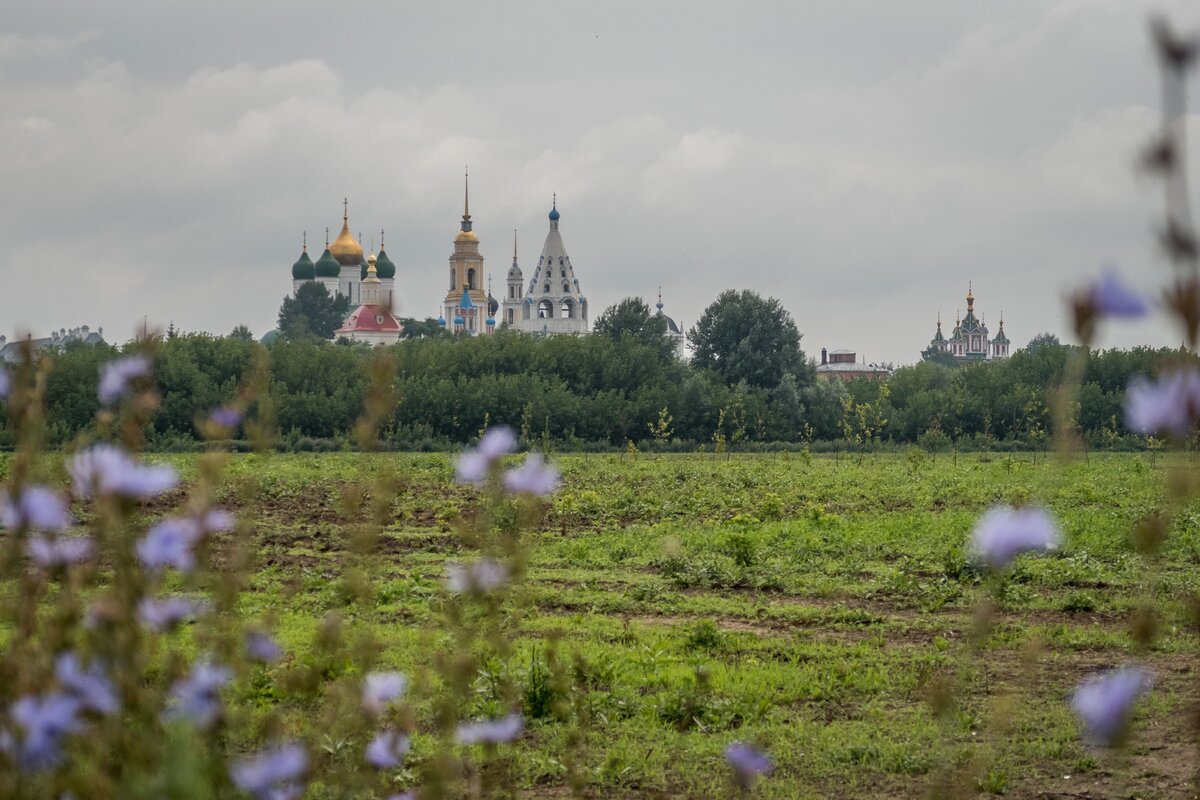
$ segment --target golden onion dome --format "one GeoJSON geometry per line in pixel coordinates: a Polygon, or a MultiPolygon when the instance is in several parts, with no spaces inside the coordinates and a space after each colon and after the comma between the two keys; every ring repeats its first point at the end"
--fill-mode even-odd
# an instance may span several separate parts
{"type": "Polygon", "coordinates": [[[329,250],[334,257],[343,266],[360,266],[363,259],[363,248],[350,232],[348,225],[348,221],[344,221],[343,229],[333,243],[329,245],[329,250]]]}
{"type": "Polygon", "coordinates": [[[478,237],[474,231],[466,230],[468,231],[461,231],[456,235],[455,240],[456,242],[471,241],[478,241],[478,237]]]}

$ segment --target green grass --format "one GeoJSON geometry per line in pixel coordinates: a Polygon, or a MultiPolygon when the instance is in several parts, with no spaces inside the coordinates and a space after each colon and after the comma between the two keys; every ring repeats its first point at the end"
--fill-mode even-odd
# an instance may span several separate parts
{"type": "MultiPolygon", "coordinates": [[[[1104,455],[1064,466],[1038,457],[942,456],[922,462],[898,456],[859,461],[783,454],[756,456],[559,456],[566,484],[528,538],[530,561],[511,669],[535,705],[546,699],[532,660],[554,641],[561,659],[582,658],[589,680],[585,759],[591,797],[713,797],[729,791],[723,748],[736,738],[768,749],[777,767],[754,791],[761,798],[921,797],[942,769],[970,775],[979,794],[1160,797],[1185,796],[1195,752],[1185,712],[1196,703],[1197,649],[1186,598],[1200,590],[1200,508],[1181,512],[1154,570],[1133,551],[1128,533],[1137,520],[1167,505],[1163,487],[1167,467],[1187,462],[1141,455],[1104,455]],[[1052,557],[1023,559],[1009,576],[991,634],[974,656],[966,642],[974,607],[985,592],[983,576],[966,564],[965,544],[974,519],[991,503],[1028,498],[1050,507],[1062,524],[1066,545],[1052,557]],[[1122,756],[1090,751],[1080,741],[1066,698],[1084,674],[1138,658],[1156,672],[1156,691],[1137,716],[1132,748],[1122,756]],[[1151,653],[1138,653],[1125,630],[1129,611],[1148,596],[1162,608],[1161,635],[1151,653]],[[933,678],[956,675],[958,704],[948,720],[936,720],[927,701],[933,678]]],[[[455,522],[480,501],[473,489],[453,485],[450,461],[441,455],[333,455],[241,456],[232,461],[222,501],[253,521],[260,567],[242,601],[246,614],[275,616],[281,641],[303,662],[319,619],[333,609],[380,638],[383,663],[418,672],[426,664],[439,615],[442,563],[462,555],[455,522]],[[372,564],[377,586],[373,604],[346,601],[338,582],[352,530],[365,516],[366,500],[346,508],[346,490],[391,470],[400,482],[372,564]]],[[[535,718],[510,765],[530,797],[564,793],[567,725],[535,718]]],[[[267,705],[277,701],[265,684],[246,701],[267,705]]],[[[194,474],[193,461],[170,459],[186,474],[194,474]]],[[[307,711],[303,700],[288,700],[297,716],[307,711]]]]}

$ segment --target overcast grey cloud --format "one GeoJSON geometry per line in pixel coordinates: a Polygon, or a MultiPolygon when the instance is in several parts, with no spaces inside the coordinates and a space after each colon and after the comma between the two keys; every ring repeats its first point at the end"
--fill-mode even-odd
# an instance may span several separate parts
{"type": "MultiPolygon", "coordinates": [[[[553,191],[559,194],[564,239],[594,313],[630,293],[651,299],[661,283],[669,312],[689,325],[724,287],[750,288],[782,298],[805,334],[805,349],[851,347],[869,359],[911,363],[930,339],[938,310],[949,324],[973,280],[978,308],[993,326],[1001,310],[1017,345],[1044,329],[1068,336],[1062,299],[1071,286],[1112,262],[1148,287],[1164,283],[1168,271],[1150,236],[1159,208],[1155,185],[1132,169],[1133,156],[1157,125],[1157,77],[1146,34],[1147,13],[1159,9],[1187,28],[1200,25],[1195,3],[1122,0],[739,3],[556,2],[439,4],[266,2],[138,3],[20,3],[0,21],[0,239],[6,246],[0,331],[103,325],[110,339],[124,339],[141,320],[221,333],[245,322],[259,335],[271,328],[305,229],[318,250],[326,225],[336,233],[346,195],[353,227],[369,242],[385,227],[403,315],[436,315],[461,204],[462,165],[471,164],[472,210],[489,270],[502,283],[516,227],[525,265],[537,259],[553,191]]],[[[1178,332],[1148,323],[1113,330],[1106,344],[1177,344],[1178,332]]]]}

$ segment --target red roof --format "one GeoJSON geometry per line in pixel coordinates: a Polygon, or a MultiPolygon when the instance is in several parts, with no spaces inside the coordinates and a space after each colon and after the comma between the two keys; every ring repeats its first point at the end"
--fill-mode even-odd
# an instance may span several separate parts
{"type": "Polygon", "coordinates": [[[350,314],[341,327],[334,333],[343,334],[359,331],[388,332],[401,332],[403,327],[387,308],[382,306],[362,305],[350,314]]]}

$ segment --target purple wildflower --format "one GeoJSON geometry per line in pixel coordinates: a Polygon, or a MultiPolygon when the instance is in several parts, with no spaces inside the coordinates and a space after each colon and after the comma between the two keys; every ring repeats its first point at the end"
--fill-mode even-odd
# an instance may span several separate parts
{"type": "Polygon", "coordinates": [[[50,569],[83,562],[91,556],[94,544],[90,538],[78,537],[57,536],[55,537],[32,537],[27,540],[26,545],[27,554],[40,567],[50,569]]]}
{"type": "Polygon", "coordinates": [[[164,632],[172,629],[185,620],[190,620],[206,609],[203,604],[189,598],[177,597],[170,597],[162,599],[147,598],[142,599],[138,606],[138,618],[148,627],[155,632],[164,632]]]}
{"type": "Polygon", "coordinates": [[[1140,433],[1151,434],[1171,433],[1180,436],[1187,435],[1200,412],[1200,372],[1192,368],[1171,371],[1159,377],[1156,383],[1143,378],[1136,378],[1130,382],[1125,401],[1125,417],[1127,426],[1140,433]]]}
{"type": "Polygon", "coordinates": [[[78,716],[81,706],[78,700],[64,693],[53,693],[41,698],[34,696],[24,696],[15,702],[10,711],[11,718],[21,730],[20,742],[14,746],[19,763],[23,768],[36,771],[47,769],[56,765],[62,759],[62,740],[65,735],[76,732],[83,726],[78,716]]]}
{"type": "Polygon", "coordinates": [[[39,485],[31,485],[23,488],[18,496],[14,497],[6,492],[0,496],[0,526],[12,530],[24,527],[35,531],[59,533],[69,527],[72,523],[65,500],[61,494],[45,486],[39,485]]]}
{"type": "Polygon", "coordinates": [[[469,593],[487,594],[506,584],[508,573],[506,567],[489,558],[483,558],[477,561],[464,564],[450,563],[446,564],[446,586],[449,591],[456,594],[469,593]]]}
{"type": "Polygon", "coordinates": [[[60,654],[56,660],[55,669],[55,676],[66,692],[77,700],[83,709],[94,711],[101,714],[111,714],[119,709],[119,701],[114,687],[101,664],[95,662],[85,670],[74,652],[68,651],[60,654]]]}
{"type": "Polygon", "coordinates": [[[227,429],[235,429],[241,422],[244,414],[238,408],[231,406],[226,406],[212,410],[210,417],[210,422],[219,427],[227,429]]]}
{"type": "Polygon", "coordinates": [[[1136,318],[1144,316],[1149,310],[1149,305],[1142,295],[1129,287],[1113,269],[1109,269],[1094,283],[1085,290],[1090,298],[1095,311],[1100,315],[1113,317],[1136,318]]]}
{"type": "Polygon", "coordinates": [[[399,794],[390,796],[387,800],[416,800],[416,796],[414,792],[409,791],[402,794],[399,794]]]}
{"type": "Polygon", "coordinates": [[[279,644],[268,634],[258,631],[248,631],[245,637],[245,646],[248,656],[252,659],[264,664],[276,662],[282,657],[283,651],[279,644]]]}
{"type": "Polygon", "coordinates": [[[409,749],[410,745],[407,737],[395,731],[387,730],[376,735],[365,751],[365,758],[368,763],[379,769],[388,769],[396,767],[409,749]]]}
{"type": "Polygon", "coordinates": [[[267,748],[248,758],[239,761],[232,766],[230,772],[234,784],[240,789],[252,795],[259,800],[282,800],[299,796],[303,789],[300,781],[307,769],[308,759],[305,751],[299,744],[289,743],[267,748]]]}
{"type": "Polygon", "coordinates": [[[380,714],[388,704],[402,695],[406,690],[408,681],[406,676],[398,672],[374,672],[368,674],[365,678],[362,697],[362,707],[372,714],[380,714]]]}
{"type": "Polygon", "coordinates": [[[541,497],[548,497],[556,491],[560,482],[559,471],[553,466],[545,463],[541,455],[534,452],[528,456],[522,466],[508,471],[504,477],[504,488],[513,494],[525,494],[541,497]]]}
{"type": "Polygon", "coordinates": [[[223,711],[219,692],[233,677],[232,671],[226,667],[213,665],[205,661],[197,661],[187,676],[173,685],[168,698],[168,706],[165,715],[168,719],[184,718],[190,720],[197,728],[208,729],[223,711]]]}
{"type": "Polygon", "coordinates": [[[199,526],[193,519],[179,518],[169,518],[152,526],[144,537],[136,543],[137,557],[145,567],[155,570],[170,566],[183,572],[189,572],[196,566],[192,548],[203,534],[199,526]]]}
{"type": "Polygon", "coordinates": [[[236,519],[230,512],[219,508],[213,508],[206,511],[198,520],[198,525],[204,534],[219,532],[227,532],[232,531],[236,524],[236,519]]]}
{"type": "Polygon", "coordinates": [[[515,433],[508,426],[496,426],[486,431],[476,448],[464,452],[456,460],[456,478],[461,483],[481,484],[485,482],[492,467],[502,458],[516,449],[517,441],[515,433]]]}
{"type": "Polygon", "coordinates": [[[126,394],[132,381],[149,376],[151,369],[150,359],[145,354],[137,354],[111,361],[101,366],[97,394],[102,405],[109,405],[126,394]]]}
{"type": "Polygon", "coordinates": [[[10,391],[11,385],[11,381],[8,373],[4,368],[0,367],[0,400],[6,399],[10,391]]]}
{"type": "Polygon", "coordinates": [[[971,537],[970,547],[976,557],[996,569],[1003,569],[1019,554],[1031,551],[1049,552],[1058,546],[1060,535],[1056,524],[1045,510],[1034,507],[1014,508],[995,505],[976,524],[971,537]]]}
{"type": "Polygon", "coordinates": [[[1100,676],[1095,676],[1081,683],[1072,695],[1071,706],[1084,725],[1087,737],[1096,744],[1110,746],[1119,742],[1127,730],[1134,704],[1140,697],[1148,692],[1152,684],[1149,674],[1141,667],[1124,667],[1100,676]]]}
{"type": "Polygon", "coordinates": [[[772,762],[764,753],[749,745],[735,741],[728,746],[725,751],[726,759],[733,769],[738,784],[745,789],[749,789],[755,778],[759,775],[769,774],[772,768],[772,762]]]}
{"type": "Polygon", "coordinates": [[[459,724],[456,733],[456,740],[461,744],[467,745],[480,744],[495,744],[509,742],[517,738],[524,729],[524,721],[522,715],[518,713],[512,713],[501,718],[493,720],[483,720],[459,724]]]}
{"type": "Polygon", "coordinates": [[[80,496],[91,497],[93,493],[103,495],[117,495],[137,499],[148,499],[175,487],[178,481],[178,476],[173,468],[163,465],[143,465],[134,460],[127,452],[111,444],[98,444],[75,455],[69,465],[75,493],[80,496]]]}

